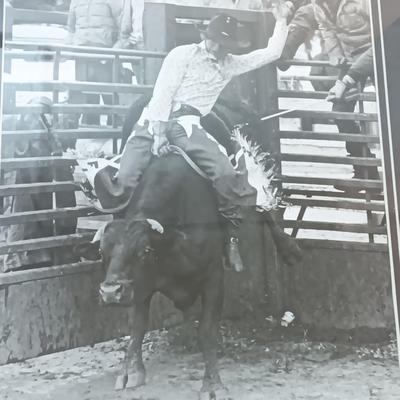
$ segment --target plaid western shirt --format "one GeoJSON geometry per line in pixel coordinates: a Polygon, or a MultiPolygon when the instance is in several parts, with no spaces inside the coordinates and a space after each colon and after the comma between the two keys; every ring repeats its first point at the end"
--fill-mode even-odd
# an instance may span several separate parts
{"type": "Polygon", "coordinates": [[[233,77],[261,67],[279,59],[285,44],[288,30],[286,20],[277,20],[274,31],[266,48],[256,50],[245,55],[235,55],[229,54],[222,60],[217,60],[205,49],[205,41],[198,44],[185,45],[174,48],[167,56],[164,61],[156,82],[152,98],[141,119],[151,121],[168,121],[171,112],[177,110],[182,103],[198,109],[203,116],[210,112],[221,92],[233,77]]]}

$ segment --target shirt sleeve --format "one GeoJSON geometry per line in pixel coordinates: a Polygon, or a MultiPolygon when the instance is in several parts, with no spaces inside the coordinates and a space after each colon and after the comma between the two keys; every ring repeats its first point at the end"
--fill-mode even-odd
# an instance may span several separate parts
{"type": "Polygon", "coordinates": [[[150,122],[161,121],[168,121],[171,112],[173,100],[185,74],[187,64],[191,55],[186,46],[180,46],[173,49],[165,58],[155,84],[152,98],[148,106],[147,118],[150,122]]]}
{"type": "Polygon", "coordinates": [[[374,75],[373,52],[372,46],[367,51],[362,54],[353,64],[347,72],[347,76],[348,75],[357,82],[361,82],[369,77],[374,75]]]}
{"type": "Polygon", "coordinates": [[[247,54],[241,55],[230,55],[229,61],[227,62],[226,71],[232,76],[239,75],[261,67],[277,60],[280,58],[287,38],[288,30],[287,24],[285,20],[277,20],[275,26],[273,34],[268,43],[267,47],[253,51],[247,54]]]}

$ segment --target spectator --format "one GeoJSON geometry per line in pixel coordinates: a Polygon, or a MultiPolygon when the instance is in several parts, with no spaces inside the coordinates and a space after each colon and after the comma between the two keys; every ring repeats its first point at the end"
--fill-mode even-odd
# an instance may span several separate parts
{"type": "MultiPolygon", "coordinates": [[[[48,134],[38,138],[18,142],[6,150],[3,155],[21,158],[29,157],[43,157],[62,154],[62,143],[51,133],[52,103],[47,97],[33,98],[28,104],[40,105],[44,111],[40,115],[29,113],[19,116],[15,129],[20,130],[47,130],[48,134]]],[[[65,219],[58,219],[54,225],[52,220],[30,222],[11,225],[7,231],[7,242],[11,243],[17,241],[49,236],[76,233],[76,218],[67,218],[65,219]]],[[[6,255],[3,260],[3,272],[33,265],[44,265],[59,264],[77,261],[76,257],[69,250],[53,252],[48,249],[39,249],[6,255]]],[[[68,167],[40,167],[20,169],[5,178],[8,184],[21,184],[57,181],[73,181],[72,173],[68,167]]],[[[53,209],[53,193],[32,193],[13,196],[9,212],[14,213],[49,209],[53,209]]],[[[56,193],[56,207],[76,207],[75,194],[70,191],[56,193]]],[[[7,129],[6,124],[2,127],[7,129]]]]}
{"type": "MultiPolygon", "coordinates": [[[[109,48],[129,48],[141,46],[143,41],[142,26],[142,21],[144,6],[144,0],[72,0],[69,11],[67,27],[69,32],[67,43],[78,46],[89,46],[109,48]]],[[[78,81],[101,82],[112,82],[113,74],[112,62],[106,61],[77,59],[76,64],[76,77],[78,81]]],[[[99,94],[88,94],[84,100],[82,94],[74,92],[70,96],[70,103],[76,103],[99,104],[99,94]]],[[[98,125],[100,121],[99,115],[86,115],[85,123],[98,125]]],[[[113,101],[111,95],[102,95],[104,104],[110,105],[113,101]]]]}
{"type": "MultiPolygon", "coordinates": [[[[300,45],[304,41],[308,34],[317,28],[320,28],[326,54],[332,66],[340,67],[338,81],[332,90],[332,94],[327,99],[334,102],[332,110],[339,112],[354,112],[356,101],[342,101],[343,93],[340,98],[334,94],[341,84],[348,85],[355,84],[355,79],[349,79],[348,73],[349,67],[349,62],[354,62],[371,47],[371,33],[368,0],[311,0],[310,4],[299,8],[289,28],[289,33],[282,58],[292,58],[300,45]]],[[[346,142],[346,148],[350,156],[357,157],[374,157],[367,145],[363,143],[353,142],[346,142]]],[[[377,167],[370,167],[354,166],[354,178],[379,179],[377,167]]],[[[360,127],[355,121],[336,119],[339,132],[346,133],[361,133],[360,127]]],[[[349,185],[334,185],[337,189],[349,192],[357,189],[349,185]]],[[[366,79],[366,75],[359,82],[363,89],[366,79]]],[[[281,61],[280,68],[284,69],[288,67],[281,61]]],[[[351,73],[358,70],[353,69],[351,73]]]]}
{"type": "Polygon", "coordinates": [[[330,89],[329,94],[327,100],[335,102],[343,99],[347,91],[358,83],[364,83],[368,77],[372,77],[374,73],[373,55],[373,51],[372,46],[362,54],[353,64],[349,69],[346,74],[341,80],[337,80],[336,84],[330,89]]]}
{"type": "MultiPolygon", "coordinates": [[[[313,0],[314,12],[323,38],[326,51],[332,64],[340,67],[341,71],[339,75],[339,80],[343,79],[349,69],[348,62],[355,62],[367,50],[371,47],[372,42],[369,9],[369,0],[313,0]]],[[[374,157],[367,145],[363,143],[351,142],[346,142],[346,148],[350,156],[357,157],[374,157]]],[[[380,179],[377,167],[365,167],[354,165],[354,178],[380,179]]],[[[361,133],[360,127],[355,121],[338,119],[336,122],[340,132],[349,133],[361,133]]],[[[337,100],[333,105],[332,110],[339,112],[354,112],[356,101],[349,101],[349,102],[337,100]]],[[[335,187],[340,190],[348,191],[352,190],[351,186],[337,185],[335,187]]],[[[359,83],[363,89],[365,83],[365,78],[359,83]]]]}

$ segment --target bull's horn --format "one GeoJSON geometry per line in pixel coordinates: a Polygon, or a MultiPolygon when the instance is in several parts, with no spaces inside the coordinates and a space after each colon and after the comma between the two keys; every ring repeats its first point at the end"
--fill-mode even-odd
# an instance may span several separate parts
{"type": "Polygon", "coordinates": [[[107,222],[98,229],[95,234],[91,242],[92,243],[100,242],[100,241],[104,234],[106,227],[108,224],[108,222],[107,222]]]}
{"type": "Polygon", "coordinates": [[[164,233],[164,229],[162,225],[157,221],[153,219],[146,219],[146,220],[149,224],[151,228],[152,229],[162,234],[164,233]]]}

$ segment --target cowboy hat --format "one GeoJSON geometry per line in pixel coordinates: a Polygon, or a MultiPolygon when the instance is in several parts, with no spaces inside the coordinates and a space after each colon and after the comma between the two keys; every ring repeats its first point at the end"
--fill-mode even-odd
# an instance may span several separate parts
{"type": "Polygon", "coordinates": [[[240,40],[239,35],[239,21],[235,18],[227,14],[223,13],[212,18],[206,28],[199,27],[199,31],[207,38],[230,50],[235,50],[242,49],[249,46],[249,41],[244,41],[240,40]]]}

